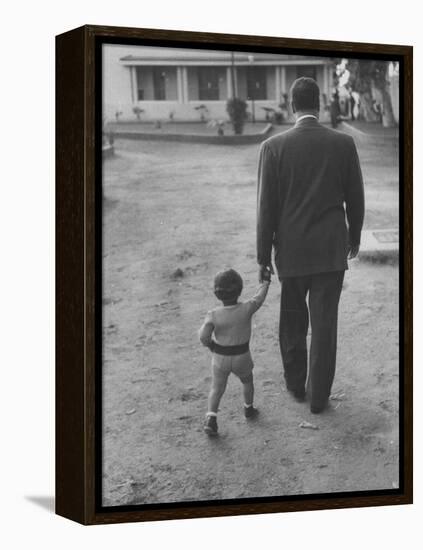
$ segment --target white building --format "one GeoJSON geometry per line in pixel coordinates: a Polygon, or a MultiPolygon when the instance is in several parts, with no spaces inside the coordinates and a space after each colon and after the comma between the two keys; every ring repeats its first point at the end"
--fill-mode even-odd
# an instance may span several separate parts
{"type": "Polygon", "coordinates": [[[136,120],[136,110],[140,109],[140,120],[155,120],[196,121],[203,116],[208,119],[227,119],[226,106],[227,99],[234,96],[233,86],[235,86],[235,95],[248,101],[250,114],[254,113],[256,120],[265,120],[266,112],[262,107],[276,108],[286,100],[292,81],[301,76],[310,76],[316,80],[321,90],[322,119],[328,118],[324,106],[329,102],[332,90],[333,61],[329,58],[293,55],[282,55],[220,51],[137,46],[105,45],[103,49],[103,95],[104,115],[109,120],[117,120],[136,120]]]}

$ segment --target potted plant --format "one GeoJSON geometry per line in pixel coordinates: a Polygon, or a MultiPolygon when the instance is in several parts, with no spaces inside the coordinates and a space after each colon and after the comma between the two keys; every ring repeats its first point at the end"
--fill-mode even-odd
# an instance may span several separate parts
{"type": "Polygon", "coordinates": [[[245,123],[247,119],[247,102],[239,98],[232,98],[227,101],[227,111],[233,127],[235,134],[242,134],[245,123]]]}
{"type": "Polygon", "coordinates": [[[103,148],[108,146],[113,147],[114,141],[114,135],[111,129],[108,124],[107,118],[103,118],[102,125],[102,144],[103,148]]]}
{"type": "Polygon", "coordinates": [[[269,122],[274,119],[276,111],[273,107],[262,107],[262,108],[265,112],[265,118],[266,122],[269,122]]]}
{"type": "Polygon", "coordinates": [[[282,113],[283,117],[284,120],[289,118],[289,103],[288,94],[284,93],[282,96],[281,102],[279,104],[279,108],[282,113]]]}
{"type": "Polygon", "coordinates": [[[133,112],[136,116],[137,120],[141,121],[141,114],[145,111],[142,109],[137,105],[135,105],[132,110],[133,110],[133,112]]]}
{"type": "Polygon", "coordinates": [[[195,107],[195,108],[199,113],[201,122],[205,122],[206,120],[206,114],[208,113],[208,109],[206,105],[202,104],[195,107]]]}
{"type": "Polygon", "coordinates": [[[223,136],[224,134],[224,129],[225,121],[220,119],[217,119],[209,121],[208,126],[213,128],[217,128],[217,132],[219,136],[223,136]]]}
{"type": "Polygon", "coordinates": [[[284,114],[282,110],[275,110],[273,117],[273,122],[278,125],[282,125],[284,121],[284,114]]]}

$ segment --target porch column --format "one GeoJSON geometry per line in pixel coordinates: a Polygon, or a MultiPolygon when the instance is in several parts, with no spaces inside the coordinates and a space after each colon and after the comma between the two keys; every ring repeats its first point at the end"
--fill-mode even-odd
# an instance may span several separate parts
{"type": "Polygon", "coordinates": [[[131,98],[133,103],[137,102],[138,100],[138,90],[137,75],[137,71],[136,66],[131,66],[130,69],[130,76],[131,94],[131,98]]]}
{"type": "Polygon", "coordinates": [[[238,87],[238,68],[236,67],[234,67],[234,74],[235,88],[235,92],[234,96],[237,97],[238,97],[239,92],[238,87]]]}
{"type": "Polygon", "coordinates": [[[183,78],[182,67],[177,66],[177,98],[179,103],[184,103],[183,82],[183,78]]]}
{"type": "Polygon", "coordinates": [[[281,94],[287,93],[286,84],[286,68],[287,67],[284,66],[280,67],[280,80],[281,94]]]}
{"type": "Polygon", "coordinates": [[[188,90],[188,74],[187,67],[182,67],[182,86],[184,102],[187,103],[189,99],[188,90]]]}
{"type": "Polygon", "coordinates": [[[332,85],[332,78],[331,73],[332,75],[332,69],[330,65],[328,65],[326,66],[327,74],[327,91],[328,97],[330,97],[332,85]]]}
{"type": "Polygon", "coordinates": [[[232,86],[232,82],[231,67],[227,67],[226,70],[227,89],[227,93],[228,99],[232,98],[233,94],[232,86]]]}
{"type": "Polygon", "coordinates": [[[323,91],[326,95],[328,100],[330,99],[329,97],[329,93],[328,74],[328,67],[329,66],[325,65],[323,67],[323,91]]]}
{"type": "Polygon", "coordinates": [[[279,66],[275,66],[275,84],[276,101],[279,103],[281,99],[281,71],[279,66]]]}

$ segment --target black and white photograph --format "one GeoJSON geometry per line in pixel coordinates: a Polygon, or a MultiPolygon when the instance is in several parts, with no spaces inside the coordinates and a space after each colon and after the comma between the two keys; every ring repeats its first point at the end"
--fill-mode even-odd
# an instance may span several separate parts
{"type": "Polygon", "coordinates": [[[399,166],[401,65],[397,59],[295,54],[290,52],[242,51],[105,43],[102,47],[102,427],[102,503],[104,507],[389,491],[400,487],[400,171],[399,166]]]}
{"type": "Polygon", "coordinates": [[[288,3],[266,0],[256,4],[215,0],[211,5],[187,0],[139,3],[126,0],[40,4],[21,0],[4,6],[2,113],[2,362],[2,533],[3,547],[56,550],[132,548],[186,550],[302,548],[352,550],[414,548],[421,532],[423,478],[416,467],[423,459],[420,424],[423,406],[417,395],[423,379],[419,339],[422,214],[422,75],[423,39],[417,3],[407,0],[397,5],[357,0],[352,5],[329,0],[288,3]]]}

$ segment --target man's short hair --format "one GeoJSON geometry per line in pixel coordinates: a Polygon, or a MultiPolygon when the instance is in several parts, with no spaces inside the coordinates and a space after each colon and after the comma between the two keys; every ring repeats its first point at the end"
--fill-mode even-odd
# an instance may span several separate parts
{"type": "Polygon", "coordinates": [[[291,87],[290,94],[292,103],[296,111],[305,111],[312,110],[319,111],[320,107],[320,90],[315,80],[308,77],[300,77],[294,81],[291,87]]]}

